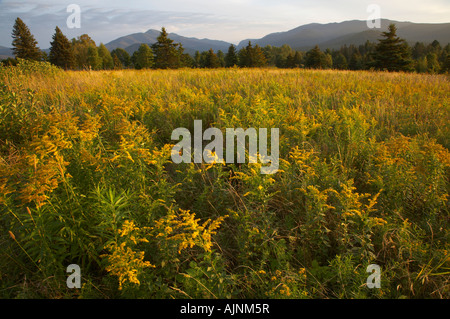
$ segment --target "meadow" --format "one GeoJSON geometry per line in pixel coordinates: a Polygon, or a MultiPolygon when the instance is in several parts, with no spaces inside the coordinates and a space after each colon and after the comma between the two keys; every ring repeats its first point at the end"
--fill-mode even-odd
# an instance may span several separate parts
{"type": "Polygon", "coordinates": [[[450,298],[449,226],[450,154],[450,82],[447,76],[380,72],[290,69],[264,69],[63,71],[46,63],[22,62],[16,67],[0,67],[0,297],[5,298],[403,298],[450,298]],[[277,174],[260,174],[260,163],[174,164],[171,159],[171,132],[180,126],[193,130],[194,120],[201,119],[205,128],[279,128],[280,163],[277,174]],[[68,289],[66,267],[75,263],[81,268],[81,289],[68,289]],[[381,267],[381,288],[368,289],[366,267],[375,263],[381,267]]]}

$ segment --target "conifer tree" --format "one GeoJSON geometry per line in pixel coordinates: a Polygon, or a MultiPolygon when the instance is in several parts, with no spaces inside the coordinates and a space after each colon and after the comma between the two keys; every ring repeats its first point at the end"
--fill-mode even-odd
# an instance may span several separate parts
{"type": "Polygon", "coordinates": [[[16,58],[19,58],[38,61],[42,59],[42,54],[33,35],[31,33],[27,25],[17,16],[13,29],[12,36],[13,40],[12,44],[13,48],[12,49],[14,54],[16,58]]]}
{"type": "Polygon", "coordinates": [[[313,49],[309,50],[306,54],[305,61],[305,66],[309,68],[320,69],[325,68],[327,64],[326,58],[327,59],[326,55],[320,50],[319,46],[316,45],[313,49]]]}
{"type": "Polygon", "coordinates": [[[206,69],[207,68],[216,68],[220,67],[220,62],[218,57],[214,52],[212,48],[207,52],[205,64],[206,69]]]}
{"type": "Polygon", "coordinates": [[[168,37],[168,34],[165,28],[163,27],[160,34],[157,39],[157,42],[152,45],[152,49],[154,54],[154,67],[162,69],[173,68],[178,68],[180,64],[179,54],[178,47],[179,45],[174,43],[174,41],[168,37]]]}
{"type": "Polygon", "coordinates": [[[410,50],[405,40],[401,39],[396,35],[397,29],[395,24],[390,24],[387,31],[382,33],[384,38],[379,40],[372,58],[374,59],[373,65],[376,69],[392,71],[412,71],[412,61],[410,57],[410,50]]]}
{"type": "Polygon", "coordinates": [[[256,44],[251,53],[252,59],[252,67],[262,67],[266,66],[267,62],[267,60],[262,49],[261,48],[258,44],[256,44]]]}
{"type": "Polygon", "coordinates": [[[227,52],[225,56],[225,67],[232,67],[236,65],[238,65],[238,57],[237,53],[236,48],[232,43],[229,47],[227,52]]]}
{"type": "Polygon", "coordinates": [[[55,34],[53,35],[51,45],[49,57],[49,61],[53,64],[65,69],[71,69],[75,67],[75,59],[73,49],[71,44],[68,39],[57,26],[55,30],[55,34]]]}

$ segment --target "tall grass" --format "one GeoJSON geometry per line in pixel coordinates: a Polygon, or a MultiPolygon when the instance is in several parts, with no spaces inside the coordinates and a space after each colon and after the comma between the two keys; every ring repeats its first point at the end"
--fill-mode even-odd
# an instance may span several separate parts
{"type": "Polygon", "coordinates": [[[156,298],[445,298],[449,297],[448,225],[449,209],[448,202],[450,165],[449,82],[444,76],[369,72],[257,69],[239,69],[155,71],[142,70],[62,72],[44,64],[31,68],[27,65],[0,69],[0,287],[2,298],[64,297],[107,298],[135,297],[156,298]],[[171,131],[179,127],[193,128],[194,119],[203,119],[203,128],[280,128],[280,169],[275,175],[260,175],[259,164],[174,164],[171,160],[171,131]],[[66,266],[79,263],[82,271],[82,289],[69,290],[66,286],[66,266]],[[365,268],[374,262],[382,268],[382,289],[367,289],[365,268]]]}

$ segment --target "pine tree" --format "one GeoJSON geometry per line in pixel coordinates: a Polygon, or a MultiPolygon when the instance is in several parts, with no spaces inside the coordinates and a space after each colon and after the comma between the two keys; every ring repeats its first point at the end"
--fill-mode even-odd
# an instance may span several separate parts
{"type": "Polygon", "coordinates": [[[216,68],[220,67],[220,62],[218,57],[214,52],[212,48],[207,52],[207,54],[205,63],[205,67],[208,68],[216,68]]]}
{"type": "Polygon", "coordinates": [[[294,56],[293,63],[294,63],[294,67],[298,67],[297,68],[302,66],[302,63],[303,59],[302,54],[298,51],[297,50],[294,56]]]}
{"type": "Polygon", "coordinates": [[[373,54],[374,62],[373,66],[378,69],[392,71],[412,71],[412,61],[410,57],[410,51],[406,41],[397,37],[396,33],[397,29],[395,24],[390,24],[387,31],[382,33],[384,39],[380,39],[373,54]]]}
{"type": "Polygon", "coordinates": [[[324,68],[326,67],[327,63],[327,58],[325,54],[320,50],[319,46],[316,45],[313,49],[309,50],[306,54],[305,61],[305,66],[309,68],[319,69],[324,68]]]}
{"type": "Polygon", "coordinates": [[[178,44],[173,43],[174,41],[168,37],[168,34],[165,28],[163,27],[160,34],[157,39],[157,42],[152,45],[152,49],[154,54],[154,67],[159,69],[178,68],[180,63],[179,59],[178,44]]]}
{"type": "Polygon", "coordinates": [[[238,57],[237,53],[236,48],[233,44],[231,44],[228,49],[228,51],[225,56],[225,67],[232,67],[236,65],[238,65],[238,57]]]}
{"type": "Polygon", "coordinates": [[[255,45],[255,47],[252,46],[251,41],[249,41],[248,45],[244,48],[240,50],[238,55],[239,57],[239,65],[243,67],[262,67],[266,65],[267,64],[267,60],[264,54],[264,53],[259,45],[255,45]]]}
{"type": "Polygon", "coordinates": [[[267,60],[260,46],[256,44],[252,52],[252,67],[262,67],[266,66],[267,62],[267,60]]]}
{"type": "Polygon", "coordinates": [[[295,66],[294,58],[294,54],[290,53],[288,54],[290,55],[288,55],[284,64],[284,67],[287,68],[294,68],[295,66]]]}
{"type": "Polygon", "coordinates": [[[57,26],[55,30],[55,34],[53,35],[51,45],[49,57],[49,61],[53,64],[65,69],[71,69],[75,67],[75,59],[73,49],[71,44],[68,39],[57,26]]]}
{"type": "Polygon", "coordinates": [[[18,16],[14,23],[12,35],[13,40],[12,44],[13,48],[12,49],[14,54],[16,58],[19,58],[38,61],[42,59],[42,54],[33,35],[31,33],[28,27],[18,16]]]}
{"type": "Polygon", "coordinates": [[[252,61],[252,52],[253,48],[250,40],[248,44],[248,45],[240,50],[239,51],[238,56],[239,66],[242,67],[251,67],[252,61]]]}
{"type": "Polygon", "coordinates": [[[363,69],[363,65],[362,56],[359,52],[360,51],[355,51],[352,55],[349,62],[349,69],[352,70],[361,70],[363,69]]]}
{"type": "Polygon", "coordinates": [[[445,73],[446,72],[450,72],[450,53],[448,53],[442,68],[441,72],[445,73]]]}
{"type": "Polygon", "coordinates": [[[427,68],[428,72],[434,74],[439,72],[441,68],[440,64],[437,57],[436,53],[430,53],[426,56],[427,62],[427,68]]]}
{"type": "Polygon", "coordinates": [[[339,52],[334,58],[333,61],[333,67],[340,70],[344,70],[348,68],[348,64],[347,60],[343,54],[339,52]]]}

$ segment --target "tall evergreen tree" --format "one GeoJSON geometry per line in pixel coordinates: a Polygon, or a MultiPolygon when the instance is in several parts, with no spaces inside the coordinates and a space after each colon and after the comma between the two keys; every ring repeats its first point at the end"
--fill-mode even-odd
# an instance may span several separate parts
{"type": "Polygon", "coordinates": [[[319,69],[326,68],[327,66],[327,58],[325,54],[320,49],[318,45],[315,46],[315,47],[307,52],[305,58],[305,66],[309,68],[319,69]]]}
{"type": "Polygon", "coordinates": [[[57,26],[55,30],[55,34],[53,35],[51,45],[49,57],[49,61],[53,64],[65,69],[70,69],[74,68],[76,63],[72,46],[68,39],[57,26]]]}
{"type": "Polygon", "coordinates": [[[168,34],[165,28],[163,27],[160,34],[157,39],[157,42],[152,45],[152,49],[154,54],[154,67],[161,69],[174,68],[178,68],[180,63],[179,58],[179,53],[178,49],[179,45],[174,43],[174,41],[168,37],[168,34]]]}
{"type": "Polygon", "coordinates": [[[441,70],[443,73],[448,72],[450,73],[450,53],[448,53],[446,58],[441,70]]]}
{"type": "Polygon", "coordinates": [[[261,67],[266,65],[267,64],[267,60],[265,56],[263,51],[259,45],[252,46],[251,41],[249,41],[248,45],[240,50],[238,55],[239,59],[239,65],[243,67],[261,67]]]}
{"type": "Polygon", "coordinates": [[[224,59],[225,59],[225,67],[232,67],[236,65],[238,65],[238,57],[237,53],[236,48],[232,43],[229,47],[224,59]]]}
{"type": "Polygon", "coordinates": [[[373,56],[374,62],[373,66],[378,69],[382,70],[384,69],[390,71],[412,71],[412,61],[410,57],[410,50],[405,40],[400,38],[396,35],[397,29],[395,24],[390,24],[387,31],[382,33],[384,38],[379,40],[379,42],[376,47],[373,56]]]}
{"type": "Polygon", "coordinates": [[[343,54],[339,52],[333,59],[333,67],[340,70],[344,70],[348,68],[348,64],[347,60],[343,54]]]}
{"type": "Polygon", "coordinates": [[[206,69],[207,68],[217,68],[221,66],[220,63],[220,61],[218,57],[214,52],[212,48],[207,52],[205,64],[206,69]]]}
{"type": "Polygon", "coordinates": [[[12,37],[13,39],[12,44],[13,48],[12,49],[14,54],[16,58],[19,58],[38,61],[42,59],[42,54],[33,35],[31,33],[27,25],[17,16],[13,28],[12,37]]]}
{"type": "Polygon", "coordinates": [[[262,49],[261,48],[258,44],[256,44],[252,51],[252,67],[262,67],[266,66],[267,62],[267,60],[262,49]]]}
{"type": "Polygon", "coordinates": [[[239,50],[238,56],[239,66],[242,67],[251,67],[252,61],[252,54],[253,48],[251,42],[252,41],[249,41],[247,46],[239,50]]]}

